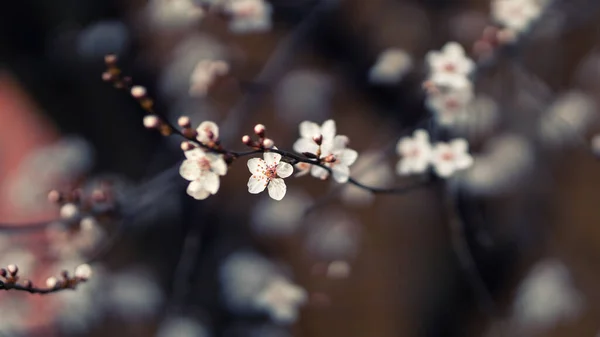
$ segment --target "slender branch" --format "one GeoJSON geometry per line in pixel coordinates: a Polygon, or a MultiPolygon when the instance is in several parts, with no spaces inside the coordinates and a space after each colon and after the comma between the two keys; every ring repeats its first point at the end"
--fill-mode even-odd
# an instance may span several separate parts
{"type": "Polygon", "coordinates": [[[16,283],[9,283],[0,281],[0,290],[6,290],[6,291],[10,290],[21,291],[27,292],[33,294],[40,294],[42,295],[47,294],[54,293],[66,290],[75,290],[75,286],[69,287],[58,286],[51,288],[40,288],[36,287],[23,285],[16,283]]]}

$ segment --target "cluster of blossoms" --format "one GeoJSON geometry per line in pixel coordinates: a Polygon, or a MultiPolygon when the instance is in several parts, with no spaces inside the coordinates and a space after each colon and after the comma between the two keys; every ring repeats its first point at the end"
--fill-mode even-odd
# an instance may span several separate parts
{"type": "Polygon", "coordinates": [[[412,69],[413,63],[412,57],[404,50],[397,48],[391,48],[383,51],[378,57],[376,62],[369,71],[369,82],[376,84],[394,84],[400,82],[407,73],[412,69]]]}
{"type": "Polygon", "coordinates": [[[474,99],[473,86],[470,76],[474,72],[475,65],[473,61],[465,55],[465,51],[461,45],[455,42],[449,42],[443,47],[441,51],[432,51],[427,54],[426,59],[430,71],[428,80],[425,85],[428,90],[427,105],[434,113],[438,124],[447,127],[452,127],[465,118],[468,105],[474,99]]]}
{"type": "Polygon", "coordinates": [[[548,4],[550,0],[493,0],[491,6],[491,13],[493,20],[502,26],[504,30],[502,34],[515,37],[528,31],[531,26],[541,15],[548,4]]]}
{"type": "Polygon", "coordinates": [[[455,139],[447,143],[443,142],[439,142],[432,146],[430,142],[428,133],[424,130],[416,130],[412,137],[406,137],[401,139],[397,145],[397,152],[401,157],[396,169],[398,174],[403,175],[418,173],[423,173],[432,165],[435,172],[438,176],[446,178],[458,171],[463,170],[469,167],[473,164],[473,158],[468,152],[468,142],[464,139],[455,139]]]}
{"type": "Polygon", "coordinates": [[[0,282],[0,289],[15,289],[27,291],[34,293],[47,293],[64,289],[75,289],[80,283],[85,282],[91,277],[92,271],[91,267],[86,264],[79,265],[75,269],[74,275],[71,277],[67,271],[62,271],[62,280],[55,277],[49,277],[46,281],[46,288],[39,288],[35,287],[32,281],[28,280],[20,281],[19,269],[17,265],[11,264],[5,268],[0,268],[0,275],[4,280],[0,282]]]}

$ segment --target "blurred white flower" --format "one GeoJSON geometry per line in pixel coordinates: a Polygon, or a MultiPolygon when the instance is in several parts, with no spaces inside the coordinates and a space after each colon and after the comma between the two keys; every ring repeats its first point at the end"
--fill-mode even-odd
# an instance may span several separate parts
{"type": "Polygon", "coordinates": [[[350,264],[346,261],[340,261],[342,260],[338,261],[334,261],[329,264],[327,268],[327,272],[326,273],[328,278],[339,279],[347,278],[350,274],[351,270],[351,268],[350,264]]]}
{"type": "Polygon", "coordinates": [[[228,257],[220,268],[220,277],[224,300],[230,310],[240,313],[255,312],[258,308],[256,307],[255,298],[264,288],[267,284],[269,279],[277,275],[274,265],[268,260],[253,252],[236,252],[228,257]]]}
{"type": "Polygon", "coordinates": [[[464,123],[464,121],[467,117],[467,110],[473,99],[473,88],[470,83],[466,83],[465,85],[459,88],[441,88],[429,94],[426,99],[426,106],[435,113],[436,121],[441,125],[446,126],[454,126],[457,124],[464,123]]]}
{"type": "Polygon", "coordinates": [[[377,84],[392,84],[400,82],[405,75],[412,69],[413,64],[412,57],[404,50],[397,48],[390,48],[383,51],[378,57],[377,61],[371,68],[369,72],[369,82],[377,84]]]}
{"type": "Polygon", "coordinates": [[[426,61],[430,69],[430,80],[437,85],[446,86],[453,88],[462,88],[466,86],[470,83],[468,77],[472,72],[475,66],[473,61],[467,57],[462,46],[455,42],[449,42],[439,51],[430,51],[426,56],[426,61]]]}
{"type": "Polygon", "coordinates": [[[316,258],[329,261],[353,259],[358,253],[362,231],[360,226],[355,219],[351,218],[346,214],[340,211],[329,210],[325,213],[316,213],[309,223],[310,227],[307,229],[306,244],[306,248],[310,254],[316,258]]]}
{"type": "MultiPolygon", "coordinates": [[[[393,181],[394,176],[389,166],[385,163],[380,163],[383,159],[381,153],[377,152],[367,152],[362,154],[353,167],[354,177],[360,182],[369,186],[383,188],[389,186],[393,181]]],[[[374,194],[366,189],[360,188],[352,184],[347,184],[343,188],[340,197],[345,203],[356,206],[362,205],[366,205],[372,202],[374,198],[374,194]]]]}
{"type": "Polygon", "coordinates": [[[540,119],[539,124],[539,132],[542,139],[548,146],[559,146],[572,144],[582,139],[583,134],[587,131],[588,127],[596,120],[597,107],[593,99],[588,95],[584,93],[576,91],[572,91],[563,94],[554,102],[540,119]]]}
{"type": "Polygon", "coordinates": [[[186,180],[191,181],[187,189],[187,193],[194,198],[198,200],[206,199],[210,194],[216,194],[220,186],[220,180],[219,176],[225,175],[227,171],[227,165],[221,155],[210,153],[206,153],[198,147],[192,150],[185,151],[186,160],[184,160],[180,168],[180,175],[186,180]]]}
{"type": "Polygon", "coordinates": [[[292,235],[302,223],[303,216],[306,210],[312,203],[310,198],[302,192],[291,191],[287,193],[287,197],[279,202],[274,201],[269,198],[264,198],[257,203],[252,212],[252,225],[255,231],[261,234],[270,235],[292,235]]]}
{"type": "Polygon", "coordinates": [[[272,9],[271,4],[263,0],[229,0],[225,5],[225,10],[232,16],[229,27],[232,32],[239,33],[244,33],[263,32],[271,29],[271,15],[272,9]]]}
{"type": "Polygon", "coordinates": [[[194,0],[150,0],[147,5],[146,11],[151,22],[161,28],[171,29],[174,28],[182,28],[200,21],[205,15],[205,11],[198,5],[194,3],[194,0]]]}
{"type": "Polygon", "coordinates": [[[289,177],[293,172],[293,167],[290,163],[281,162],[282,155],[272,152],[265,152],[263,155],[264,160],[259,158],[252,158],[248,160],[247,165],[250,172],[252,174],[248,182],[248,191],[252,194],[257,194],[263,191],[267,188],[270,197],[275,200],[281,200],[285,196],[287,188],[283,179],[289,177]]]}
{"type": "MultiPolygon", "coordinates": [[[[358,157],[358,153],[354,150],[346,148],[349,141],[347,136],[336,135],[336,128],[335,121],[331,120],[327,120],[320,127],[318,124],[308,121],[302,122],[299,127],[301,138],[294,143],[293,147],[296,152],[303,153],[311,153],[319,156],[320,159],[324,161],[324,165],[331,169],[334,180],[340,183],[344,183],[348,181],[350,173],[350,166],[355,162],[358,157]],[[317,138],[322,143],[318,146],[317,138]]],[[[329,175],[329,171],[324,168],[314,165],[311,166],[311,175],[321,179],[326,179],[329,175]]]]}
{"type": "Polygon", "coordinates": [[[211,60],[205,59],[198,62],[192,72],[190,79],[190,86],[189,93],[193,96],[205,96],[210,88],[217,78],[228,74],[229,70],[229,64],[221,60],[211,60]]]}
{"type": "MultiPolygon", "coordinates": [[[[155,276],[145,270],[129,268],[129,270],[113,275],[109,280],[105,281],[105,291],[103,291],[107,307],[111,309],[111,312],[125,318],[134,320],[147,318],[153,316],[159,310],[164,298],[162,291],[155,280],[155,276]]],[[[96,277],[91,278],[93,281],[96,277]]]]}
{"type": "Polygon", "coordinates": [[[405,175],[413,173],[422,173],[426,171],[431,161],[432,149],[427,131],[420,129],[414,132],[412,137],[405,137],[399,140],[396,147],[396,151],[401,157],[396,167],[397,174],[401,175],[405,175]]]}
{"type": "Polygon", "coordinates": [[[510,134],[503,134],[489,141],[484,148],[482,154],[476,156],[472,167],[461,176],[461,183],[472,193],[483,195],[502,193],[519,186],[533,167],[534,163],[534,155],[533,150],[528,140],[521,136],[510,134]]]}
{"type": "Polygon", "coordinates": [[[157,333],[157,337],[209,337],[210,335],[208,331],[203,324],[196,320],[190,318],[184,317],[170,317],[165,320],[160,326],[157,333]]]}
{"type": "Polygon", "coordinates": [[[491,14],[494,21],[515,32],[521,33],[529,29],[530,25],[542,14],[542,6],[534,0],[493,0],[491,6],[491,14]]]}
{"type": "Polygon", "coordinates": [[[267,285],[257,296],[256,301],[258,307],[268,312],[273,321],[280,324],[288,324],[296,321],[298,314],[298,307],[305,303],[307,299],[307,294],[305,290],[291,283],[287,280],[281,277],[275,277],[269,281],[267,285]]]}
{"type": "Polygon", "coordinates": [[[563,263],[554,259],[546,259],[537,263],[519,287],[516,299],[513,305],[513,316],[519,326],[529,331],[534,332],[549,328],[560,322],[574,319],[582,312],[584,305],[584,299],[578,290],[573,286],[570,273],[563,263]]]}
{"type": "Polygon", "coordinates": [[[469,167],[473,164],[473,159],[468,152],[468,142],[464,139],[455,139],[447,143],[436,143],[433,149],[432,156],[432,164],[437,175],[444,178],[450,177],[452,175],[457,171],[463,170],[469,167]]]}

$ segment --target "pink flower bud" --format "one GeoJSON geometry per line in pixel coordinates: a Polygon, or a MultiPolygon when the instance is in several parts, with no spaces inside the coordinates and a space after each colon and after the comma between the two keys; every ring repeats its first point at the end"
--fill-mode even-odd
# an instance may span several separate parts
{"type": "Polygon", "coordinates": [[[7,268],[8,272],[13,276],[15,276],[18,272],[18,267],[16,265],[12,264],[11,264],[7,266],[7,268]]]}
{"type": "Polygon", "coordinates": [[[274,141],[272,139],[266,138],[264,140],[263,138],[262,144],[264,148],[272,148],[274,145],[274,141]]]}
{"type": "Polygon", "coordinates": [[[242,138],[242,142],[247,145],[250,146],[252,142],[251,138],[249,137],[251,136],[245,135],[242,138]]]}
{"type": "Polygon", "coordinates": [[[191,122],[189,117],[187,116],[180,116],[178,120],[178,125],[183,128],[190,128],[191,126],[191,122]]]}
{"type": "Polygon", "coordinates": [[[264,125],[262,124],[257,124],[256,126],[255,124],[254,130],[255,134],[262,138],[264,136],[266,129],[264,125]]]}
{"type": "Polygon", "coordinates": [[[131,90],[131,94],[134,98],[139,99],[145,97],[147,92],[145,87],[141,86],[133,86],[131,90]]]}
{"type": "Polygon", "coordinates": [[[143,120],[143,124],[146,128],[151,129],[157,128],[159,126],[160,122],[159,118],[155,115],[146,115],[143,120]]]}
{"type": "Polygon", "coordinates": [[[53,203],[58,203],[62,198],[62,197],[61,193],[55,190],[53,190],[48,193],[48,200],[53,203]]]}
{"type": "Polygon", "coordinates": [[[49,277],[46,281],[46,286],[49,288],[55,288],[57,286],[58,282],[57,278],[55,277],[49,277]]]}
{"type": "Polygon", "coordinates": [[[75,270],[75,276],[80,279],[84,280],[88,280],[91,276],[92,275],[92,271],[91,267],[87,264],[84,264],[77,266],[75,270]]]}
{"type": "Polygon", "coordinates": [[[189,142],[185,141],[181,143],[181,147],[182,151],[188,151],[193,149],[195,147],[189,142]]]}
{"type": "Polygon", "coordinates": [[[79,209],[76,205],[71,203],[66,203],[68,204],[63,205],[60,210],[60,214],[61,218],[68,220],[77,217],[79,214],[79,209]]]}

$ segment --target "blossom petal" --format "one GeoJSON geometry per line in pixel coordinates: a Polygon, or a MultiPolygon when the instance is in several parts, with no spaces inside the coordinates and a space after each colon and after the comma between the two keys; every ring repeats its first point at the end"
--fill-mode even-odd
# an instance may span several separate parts
{"type": "Polygon", "coordinates": [[[212,172],[205,172],[202,176],[200,181],[204,189],[208,191],[208,192],[212,194],[216,194],[220,186],[220,181],[219,177],[216,173],[212,172]]]}
{"type": "Polygon", "coordinates": [[[291,164],[284,162],[280,162],[277,166],[277,175],[282,178],[286,178],[290,176],[293,172],[293,167],[291,164]]]}
{"type": "Polygon", "coordinates": [[[200,176],[201,172],[200,168],[197,162],[196,161],[188,160],[184,160],[181,165],[180,168],[179,172],[182,177],[187,180],[191,181],[195,180],[200,176]]]}
{"type": "Polygon", "coordinates": [[[279,178],[275,178],[270,181],[268,185],[268,192],[270,197],[275,200],[282,200],[286,193],[287,188],[283,179],[279,178]]]}
{"type": "Polygon", "coordinates": [[[253,194],[257,194],[265,190],[267,184],[266,183],[266,177],[261,175],[254,175],[249,178],[249,180],[247,185],[248,187],[249,193],[253,194]]]}
{"type": "Polygon", "coordinates": [[[201,142],[202,143],[207,143],[212,139],[208,136],[212,134],[213,137],[212,140],[217,140],[219,136],[219,129],[216,123],[215,123],[211,121],[204,121],[198,126],[197,131],[198,133],[197,140],[201,142]]]}
{"type": "Polygon", "coordinates": [[[455,168],[452,162],[446,161],[439,161],[435,164],[434,168],[437,175],[444,178],[450,177],[454,172],[455,168]]]}
{"type": "Polygon", "coordinates": [[[464,139],[456,139],[451,141],[450,145],[452,149],[452,151],[456,154],[466,153],[468,149],[468,142],[464,139]]]}
{"type": "Polygon", "coordinates": [[[227,165],[222,155],[208,154],[207,155],[208,158],[211,163],[211,170],[217,174],[222,176],[226,174],[227,172],[227,165]]]}
{"type": "Polygon", "coordinates": [[[260,158],[252,158],[248,160],[247,165],[250,172],[254,175],[262,175],[266,168],[266,164],[264,160],[260,158]]]}
{"type": "Polygon", "coordinates": [[[323,136],[323,139],[332,140],[334,139],[336,132],[336,125],[334,120],[331,119],[324,122],[321,128],[321,132],[323,136]]]}
{"type": "Polygon", "coordinates": [[[312,165],[311,171],[311,175],[314,177],[324,180],[325,179],[329,176],[329,171],[321,167],[316,165],[312,165]]]}
{"type": "Polygon", "coordinates": [[[343,135],[336,135],[333,140],[333,149],[342,149],[346,148],[349,143],[349,139],[347,136],[343,135]]]}
{"type": "Polygon", "coordinates": [[[349,180],[350,171],[349,167],[342,164],[337,164],[339,165],[335,165],[332,169],[332,173],[334,180],[338,182],[339,183],[345,183],[349,180]]]}
{"type": "Polygon", "coordinates": [[[455,163],[456,169],[460,170],[465,169],[469,167],[473,164],[474,161],[472,156],[468,154],[465,154],[458,156],[455,161],[455,163]]]}
{"type": "Polygon", "coordinates": [[[268,166],[271,166],[276,165],[280,162],[281,158],[281,155],[277,153],[273,152],[265,152],[263,155],[264,160],[268,166]]]}
{"type": "Polygon", "coordinates": [[[207,190],[204,189],[199,181],[192,181],[188,186],[187,190],[187,194],[198,200],[202,200],[207,198],[210,194],[207,190]]]}
{"type": "Polygon", "coordinates": [[[311,139],[305,138],[300,138],[294,143],[293,148],[295,152],[302,153],[307,152],[312,153],[316,153],[318,149],[318,145],[311,139]]]}
{"type": "Polygon", "coordinates": [[[295,177],[299,177],[303,176],[307,174],[311,171],[311,166],[313,165],[306,163],[302,163],[302,162],[295,165],[297,173],[296,172],[295,177]]]}
{"type": "Polygon", "coordinates": [[[192,160],[198,160],[204,157],[205,156],[205,152],[202,149],[198,148],[194,148],[194,149],[187,151],[184,152],[185,155],[187,159],[192,160]]]}
{"type": "Polygon", "coordinates": [[[358,156],[358,152],[352,149],[345,149],[341,151],[336,155],[336,159],[344,166],[350,166],[357,160],[358,156]]]}
{"type": "Polygon", "coordinates": [[[300,136],[307,139],[312,140],[313,137],[317,137],[322,134],[321,133],[321,129],[319,125],[313,122],[307,121],[301,122],[299,128],[300,132],[300,136]]]}

